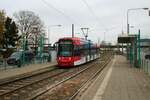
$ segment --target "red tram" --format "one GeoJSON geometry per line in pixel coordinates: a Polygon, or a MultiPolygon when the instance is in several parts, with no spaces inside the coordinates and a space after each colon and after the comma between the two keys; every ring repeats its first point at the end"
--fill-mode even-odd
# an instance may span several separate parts
{"type": "Polygon", "coordinates": [[[81,38],[75,38],[77,37],[72,38],[66,37],[67,38],[63,38],[59,39],[58,44],[58,49],[57,58],[58,66],[62,67],[66,67],[80,65],[93,60],[98,58],[99,56],[98,50],[98,46],[97,45],[92,43],[90,40],[86,40],[81,38]]]}

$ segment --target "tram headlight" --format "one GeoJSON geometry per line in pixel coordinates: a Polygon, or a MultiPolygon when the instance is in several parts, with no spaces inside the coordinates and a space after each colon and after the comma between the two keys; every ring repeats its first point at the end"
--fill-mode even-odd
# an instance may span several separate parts
{"type": "Polygon", "coordinates": [[[70,56],[68,59],[69,61],[72,60],[70,56]]]}
{"type": "Polygon", "coordinates": [[[61,57],[58,57],[58,60],[61,60],[61,57]]]}

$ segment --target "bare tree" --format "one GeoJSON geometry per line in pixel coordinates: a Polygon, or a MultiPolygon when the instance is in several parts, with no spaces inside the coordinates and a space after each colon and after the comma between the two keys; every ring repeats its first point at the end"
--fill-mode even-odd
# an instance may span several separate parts
{"type": "Polygon", "coordinates": [[[43,32],[44,34],[44,24],[41,20],[40,17],[33,12],[31,11],[19,11],[18,13],[14,13],[14,16],[16,20],[17,26],[18,24],[18,29],[19,29],[21,33],[26,39],[26,40],[30,41],[28,40],[34,39],[32,40],[36,42],[34,37],[39,37],[43,32]],[[35,26],[36,28],[36,33],[35,30],[35,26]]]}

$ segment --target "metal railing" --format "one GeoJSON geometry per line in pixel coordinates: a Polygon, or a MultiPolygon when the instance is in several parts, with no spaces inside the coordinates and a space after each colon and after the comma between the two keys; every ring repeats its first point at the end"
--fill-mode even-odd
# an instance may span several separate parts
{"type": "Polygon", "coordinates": [[[9,65],[7,62],[7,59],[0,59],[0,71],[3,70],[11,69],[15,68],[19,68],[28,66],[32,64],[34,65],[35,64],[41,64],[48,63],[56,61],[56,51],[52,51],[50,55],[41,56],[37,55],[39,56],[35,56],[31,59],[33,60],[30,60],[27,58],[25,56],[23,61],[21,61],[21,66],[16,65],[18,64],[13,65],[9,65]]]}
{"type": "Polygon", "coordinates": [[[141,67],[143,71],[149,75],[150,75],[150,60],[148,59],[142,59],[141,62],[141,67]]]}

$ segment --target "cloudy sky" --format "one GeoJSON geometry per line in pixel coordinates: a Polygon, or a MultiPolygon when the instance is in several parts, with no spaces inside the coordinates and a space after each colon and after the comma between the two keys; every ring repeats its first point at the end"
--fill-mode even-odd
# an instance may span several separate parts
{"type": "MultiPolygon", "coordinates": [[[[80,28],[83,27],[89,28],[89,36],[88,38],[96,42],[97,42],[99,38],[100,41],[104,40],[115,43],[117,39],[117,37],[122,31],[126,32],[126,20],[127,10],[133,8],[142,8],[146,7],[150,8],[150,0],[0,0],[0,9],[4,9],[5,10],[7,15],[13,17],[14,12],[17,12],[21,10],[27,10],[32,11],[39,15],[45,24],[46,32],[47,30],[47,33],[49,28],[50,37],[50,41],[53,43],[58,40],[58,38],[66,36],[71,36],[71,24],[75,24],[75,36],[78,37],[83,37],[82,30],[81,32],[80,28]],[[57,27],[53,25],[58,25],[60,24],[63,26],[59,27],[57,27]]],[[[130,32],[136,34],[139,28],[141,31],[142,37],[150,37],[150,16],[148,16],[148,11],[144,10],[131,10],[129,14],[129,24],[134,27],[130,28],[130,32]]]]}

